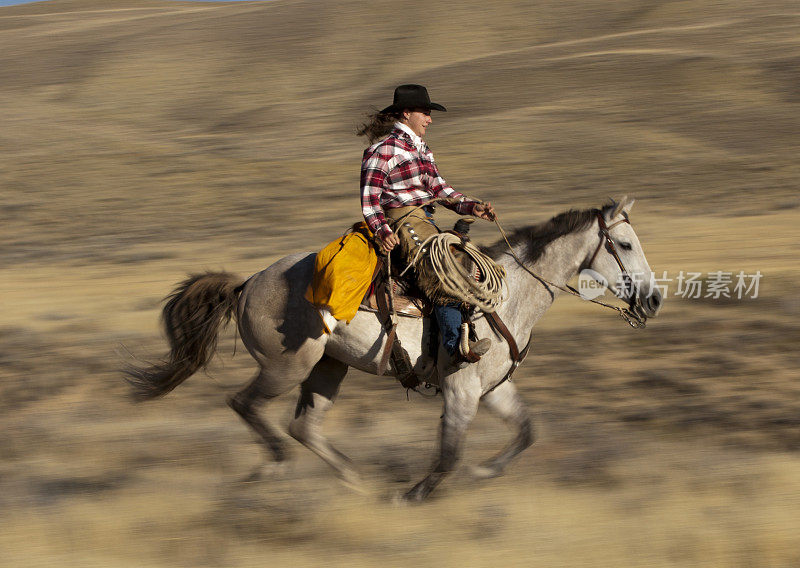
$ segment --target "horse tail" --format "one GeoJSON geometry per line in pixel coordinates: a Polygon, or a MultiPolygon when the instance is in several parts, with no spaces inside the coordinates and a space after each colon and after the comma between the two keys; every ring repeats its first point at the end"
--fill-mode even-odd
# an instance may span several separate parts
{"type": "Polygon", "coordinates": [[[125,370],[127,380],[133,388],[133,394],[136,399],[147,400],[166,395],[201,368],[205,367],[216,349],[218,334],[221,327],[229,322],[237,305],[243,282],[237,276],[224,272],[207,272],[203,274],[192,275],[177,286],[167,298],[162,313],[162,324],[170,346],[170,351],[165,361],[153,364],[144,368],[132,367],[125,370]]]}

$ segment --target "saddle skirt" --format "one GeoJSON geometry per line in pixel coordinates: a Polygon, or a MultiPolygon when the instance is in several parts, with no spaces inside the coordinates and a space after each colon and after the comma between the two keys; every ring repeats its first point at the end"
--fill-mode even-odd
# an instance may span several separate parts
{"type": "MultiPolygon", "coordinates": [[[[400,316],[415,318],[429,317],[432,313],[432,303],[420,294],[414,294],[409,285],[402,281],[392,280],[395,312],[400,316]]],[[[381,308],[378,299],[378,294],[383,293],[387,289],[378,282],[383,279],[382,275],[376,274],[360,305],[358,310],[376,313],[381,313],[381,308]]]]}

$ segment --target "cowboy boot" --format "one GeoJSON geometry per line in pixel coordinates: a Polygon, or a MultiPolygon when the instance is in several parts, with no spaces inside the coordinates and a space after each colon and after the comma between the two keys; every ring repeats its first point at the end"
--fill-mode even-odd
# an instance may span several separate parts
{"type": "Polygon", "coordinates": [[[491,339],[485,338],[475,341],[469,340],[469,331],[468,324],[464,323],[461,327],[461,340],[459,344],[458,352],[454,355],[454,359],[458,362],[458,368],[464,368],[467,364],[478,362],[482,356],[487,353],[491,346],[491,339]]]}
{"type": "Polygon", "coordinates": [[[462,370],[472,363],[478,362],[485,353],[487,353],[491,346],[491,341],[488,337],[477,341],[469,341],[470,348],[463,354],[460,349],[451,357],[451,366],[462,370]]]}

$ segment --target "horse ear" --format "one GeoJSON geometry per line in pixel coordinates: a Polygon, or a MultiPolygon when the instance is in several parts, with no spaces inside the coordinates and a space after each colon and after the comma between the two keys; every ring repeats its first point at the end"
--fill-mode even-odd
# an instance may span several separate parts
{"type": "Polygon", "coordinates": [[[636,199],[629,198],[626,194],[619,202],[612,201],[613,206],[610,214],[609,219],[613,219],[622,212],[629,213],[636,199]]]}
{"type": "Polygon", "coordinates": [[[624,196],[622,200],[622,209],[625,213],[629,213],[633,206],[635,202],[635,198],[629,198],[628,196],[624,196]]]}

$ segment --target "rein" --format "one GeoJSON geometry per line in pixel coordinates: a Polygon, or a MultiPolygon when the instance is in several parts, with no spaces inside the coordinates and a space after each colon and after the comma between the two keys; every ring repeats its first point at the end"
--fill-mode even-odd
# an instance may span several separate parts
{"type": "MultiPolygon", "coordinates": [[[[493,219],[507,246],[511,255],[522,268],[546,287],[551,286],[590,302],[617,311],[622,318],[634,329],[642,329],[646,327],[646,319],[632,310],[633,304],[625,309],[594,299],[588,299],[581,296],[579,292],[569,285],[561,286],[551,282],[530,270],[516,254],[507,237],[506,233],[500,224],[496,213],[493,219]]],[[[631,223],[627,217],[609,225],[606,224],[601,212],[597,211],[597,217],[602,237],[588,265],[590,268],[600,249],[604,244],[619,266],[624,276],[630,278],[610,236],[609,231],[621,223],[631,223]]],[[[433,198],[417,206],[404,217],[423,207],[435,203],[456,203],[461,201],[453,198],[433,198]]],[[[394,222],[400,222],[400,218],[394,222]]]]}
{"type": "MultiPolygon", "coordinates": [[[[545,286],[552,286],[572,295],[610,309],[616,310],[619,314],[632,328],[641,329],[646,327],[646,319],[636,313],[630,308],[620,308],[595,299],[588,299],[581,296],[579,292],[569,285],[564,287],[554,283],[538,275],[529,269],[514,251],[496,215],[494,220],[508,248],[511,255],[522,268],[545,286]]],[[[600,249],[604,243],[616,261],[625,277],[630,278],[617,252],[609,233],[610,229],[621,223],[631,223],[627,217],[608,226],[601,213],[597,212],[598,220],[602,237],[590,261],[589,266],[593,263],[600,249]]]]}

